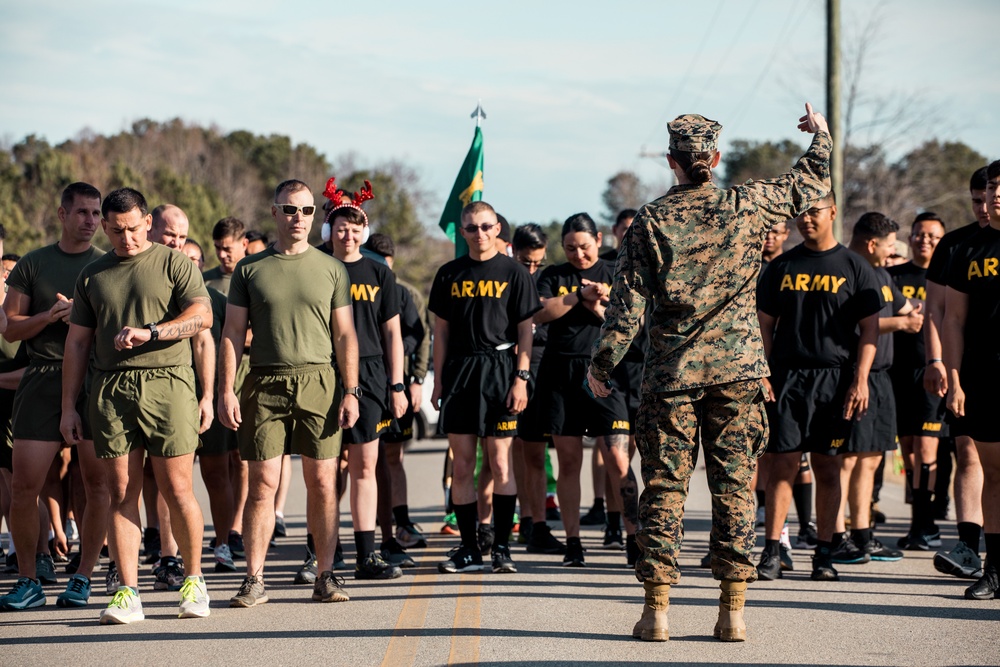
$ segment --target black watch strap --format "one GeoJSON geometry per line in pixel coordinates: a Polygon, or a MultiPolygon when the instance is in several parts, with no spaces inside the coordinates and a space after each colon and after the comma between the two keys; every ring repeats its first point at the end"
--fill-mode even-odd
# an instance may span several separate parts
{"type": "Polygon", "coordinates": [[[159,340],[159,332],[156,323],[150,322],[143,327],[150,331],[150,340],[155,341],[159,340]]]}
{"type": "Polygon", "coordinates": [[[398,383],[394,384],[389,384],[389,388],[392,392],[401,393],[405,391],[405,385],[402,383],[398,383]]]}
{"type": "Polygon", "coordinates": [[[531,380],[531,374],[530,370],[519,370],[515,372],[515,377],[519,378],[527,382],[531,380]]]}

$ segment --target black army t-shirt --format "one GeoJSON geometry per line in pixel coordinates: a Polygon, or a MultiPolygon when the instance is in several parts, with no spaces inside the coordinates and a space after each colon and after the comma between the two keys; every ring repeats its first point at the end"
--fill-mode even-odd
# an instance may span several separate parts
{"type": "MultiPolygon", "coordinates": [[[[580,303],[576,303],[564,316],[550,322],[545,355],[576,356],[589,356],[594,342],[599,335],[602,320],[580,303]]],[[[582,270],[576,268],[568,262],[547,268],[543,271],[538,283],[538,293],[543,298],[560,297],[579,290],[585,280],[595,283],[603,283],[610,288],[613,278],[614,267],[607,261],[599,259],[592,267],[582,270]]]]}
{"type": "Polygon", "coordinates": [[[1000,360],[1000,347],[997,343],[997,332],[1000,325],[1000,231],[991,227],[985,227],[956,248],[949,266],[946,285],[969,296],[965,326],[965,343],[963,355],[963,372],[970,362],[987,365],[993,368],[1000,360]]]}
{"type": "Polygon", "coordinates": [[[400,313],[400,302],[394,274],[387,266],[363,257],[355,262],[343,262],[350,278],[350,288],[355,328],[357,332],[360,357],[381,356],[383,352],[381,325],[400,313]]]}
{"type": "Polygon", "coordinates": [[[504,255],[498,254],[487,260],[478,261],[466,256],[453,260],[440,268],[432,285],[428,307],[435,315],[447,321],[449,325],[448,357],[465,356],[517,342],[517,325],[531,316],[541,308],[535,284],[526,268],[504,255]]]}
{"type": "Polygon", "coordinates": [[[949,264],[957,248],[979,232],[982,228],[976,221],[947,233],[943,236],[936,247],[926,274],[926,279],[939,285],[947,285],[949,274],[949,264]]]}
{"type": "MultiPolygon", "coordinates": [[[[898,314],[901,309],[906,305],[907,301],[905,297],[895,284],[892,277],[885,268],[876,266],[875,270],[879,284],[881,300],[881,308],[879,312],[880,319],[892,317],[898,314]]],[[[886,371],[892,366],[894,357],[894,338],[892,333],[879,334],[877,342],[876,354],[871,369],[873,371],[886,371]]]]}
{"type": "Polygon", "coordinates": [[[774,335],[770,360],[773,368],[827,368],[850,366],[856,358],[859,321],[880,311],[882,303],[877,276],[866,260],[839,244],[831,250],[819,252],[800,244],[777,258],[769,264],[758,286],[758,309],[778,320],[774,335]]]}
{"type": "MultiPolygon", "coordinates": [[[[912,333],[898,331],[893,333],[894,347],[893,368],[910,371],[925,367],[925,348],[923,331],[912,333]]],[[[887,268],[897,287],[907,299],[922,302],[926,302],[926,278],[928,270],[920,267],[911,262],[887,268]]]]}

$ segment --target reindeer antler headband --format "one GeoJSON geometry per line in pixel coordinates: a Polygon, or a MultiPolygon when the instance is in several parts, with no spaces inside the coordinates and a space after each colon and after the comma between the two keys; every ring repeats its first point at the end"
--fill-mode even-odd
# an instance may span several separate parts
{"type": "Polygon", "coordinates": [[[329,222],[336,211],[345,208],[352,208],[358,210],[363,216],[365,221],[365,225],[368,225],[368,218],[361,206],[363,202],[374,199],[371,183],[367,180],[364,181],[364,187],[358,192],[353,192],[353,199],[348,199],[346,193],[336,187],[335,177],[331,177],[328,181],[324,190],[323,195],[333,202],[333,206],[326,216],[326,221],[329,222]]]}

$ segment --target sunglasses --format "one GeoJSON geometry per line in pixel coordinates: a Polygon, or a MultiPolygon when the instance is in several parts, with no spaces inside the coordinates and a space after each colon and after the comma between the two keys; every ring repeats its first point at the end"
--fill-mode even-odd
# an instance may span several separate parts
{"type": "Polygon", "coordinates": [[[300,207],[289,204],[282,204],[274,203],[275,207],[284,214],[290,216],[294,216],[297,212],[301,211],[304,216],[310,216],[314,214],[316,210],[316,205],[308,205],[300,207]]]}
{"type": "Polygon", "coordinates": [[[538,261],[525,260],[519,262],[523,265],[528,268],[536,267],[540,268],[547,265],[547,262],[545,259],[538,261]]]}
{"type": "Polygon", "coordinates": [[[499,223],[482,223],[478,225],[472,224],[462,226],[466,233],[473,234],[477,231],[488,232],[493,228],[499,223]]]}

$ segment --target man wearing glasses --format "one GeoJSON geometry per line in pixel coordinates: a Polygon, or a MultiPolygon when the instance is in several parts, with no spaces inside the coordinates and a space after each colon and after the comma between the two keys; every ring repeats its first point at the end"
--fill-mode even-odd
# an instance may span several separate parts
{"type": "Polygon", "coordinates": [[[338,602],[349,598],[331,572],[338,524],[335,482],[343,428],[350,428],[358,418],[358,346],[351,309],[350,281],[343,264],[310,246],[308,239],[316,208],[311,190],[300,180],[286,180],[277,186],[271,211],[277,227],[277,241],[262,252],[239,261],[232,277],[220,352],[219,417],[224,426],[238,431],[240,455],[249,465],[248,495],[243,526],[247,573],[239,591],[229,604],[234,607],[250,607],[267,602],[262,570],[275,523],[274,500],[281,473],[282,454],[300,453],[307,494],[307,522],[314,537],[319,574],[314,583],[313,601],[338,602]],[[251,320],[254,326],[254,342],[250,352],[250,372],[243,385],[241,401],[232,389],[251,320]],[[339,391],[337,374],[331,364],[334,354],[345,391],[339,391]]]}
{"type": "Polygon", "coordinates": [[[801,452],[810,452],[815,477],[818,542],[813,560],[812,580],[836,581],[839,575],[833,566],[834,532],[841,501],[840,464],[838,457],[854,425],[869,408],[868,376],[873,362],[879,329],[878,315],[882,304],[877,276],[869,263],[837,242],[831,227],[838,213],[833,192],[795,219],[804,242],[769,264],[758,285],[758,315],[764,347],[771,369],[767,400],[775,402],[767,451],[769,471],[766,495],[765,547],[757,571],[760,580],[781,578],[780,537],[792,498],[792,486],[800,468],[801,452]]]}
{"type": "Polygon", "coordinates": [[[516,501],[516,489],[511,468],[511,441],[517,430],[517,418],[527,405],[532,343],[532,316],[541,306],[531,275],[524,267],[497,251],[496,241],[500,226],[494,209],[486,202],[473,202],[463,209],[461,233],[469,245],[469,254],[447,263],[438,271],[431,289],[428,309],[436,315],[433,357],[435,376],[432,403],[441,410],[442,430],[447,433],[454,460],[452,498],[462,542],[439,567],[440,572],[452,573],[483,570],[476,526],[477,498],[474,480],[477,440],[482,437],[494,478],[493,498],[495,538],[492,548],[492,568],[494,572],[516,572],[508,547],[516,501]]]}

